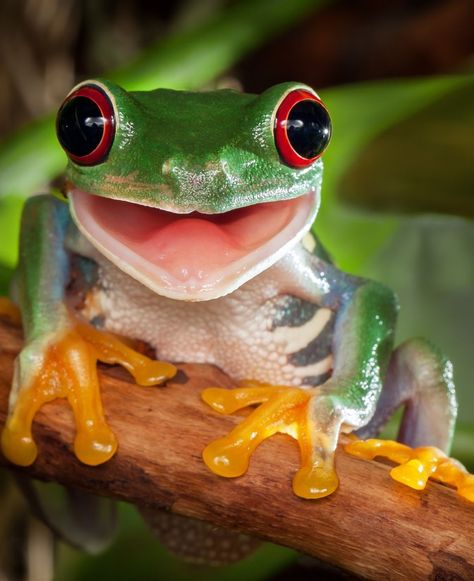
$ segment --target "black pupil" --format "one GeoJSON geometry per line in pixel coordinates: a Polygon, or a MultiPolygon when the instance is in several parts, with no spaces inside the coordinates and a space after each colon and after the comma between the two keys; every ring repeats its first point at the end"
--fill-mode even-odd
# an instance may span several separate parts
{"type": "Polygon", "coordinates": [[[95,102],[87,97],[79,96],[73,98],[64,105],[60,113],[58,120],[58,138],[64,148],[73,155],[81,157],[89,154],[95,150],[101,141],[104,131],[104,127],[105,121],[99,108],[95,102]]]}
{"type": "Polygon", "coordinates": [[[303,100],[295,105],[291,110],[286,123],[288,139],[291,145],[300,156],[310,159],[319,155],[323,152],[329,141],[331,134],[331,123],[329,115],[325,108],[317,102],[310,100],[303,100]]]}

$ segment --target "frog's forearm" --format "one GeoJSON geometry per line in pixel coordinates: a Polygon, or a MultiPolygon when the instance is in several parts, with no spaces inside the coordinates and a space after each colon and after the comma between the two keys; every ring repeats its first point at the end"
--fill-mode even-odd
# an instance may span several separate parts
{"type": "Polygon", "coordinates": [[[26,334],[29,339],[56,328],[66,315],[66,310],[63,302],[65,290],[69,275],[69,259],[64,246],[65,233],[70,220],[68,208],[66,204],[49,195],[41,195],[28,199],[23,213],[20,246],[20,259],[16,281],[16,289],[26,334]]]}
{"type": "Polygon", "coordinates": [[[370,414],[374,409],[383,381],[393,346],[394,330],[398,308],[395,295],[386,286],[370,281],[365,281],[355,288],[342,294],[340,307],[337,314],[333,346],[334,365],[333,380],[336,385],[340,382],[343,389],[348,387],[342,395],[351,408],[358,409],[370,414]]]}
{"type": "Polygon", "coordinates": [[[332,265],[302,250],[296,250],[291,255],[291,259],[282,262],[286,278],[291,281],[288,292],[326,308],[333,310],[336,314],[336,320],[333,343],[334,369],[330,388],[339,390],[347,405],[354,409],[361,409],[370,414],[373,410],[381,388],[393,344],[393,337],[398,307],[397,299],[392,291],[383,285],[372,281],[345,274],[332,265]]]}

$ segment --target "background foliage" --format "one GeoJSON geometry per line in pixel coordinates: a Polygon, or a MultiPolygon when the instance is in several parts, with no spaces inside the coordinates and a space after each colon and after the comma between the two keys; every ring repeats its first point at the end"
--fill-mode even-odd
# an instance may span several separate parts
{"type": "MultiPolygon", "coordinates": [[[[347,270],[384,281],[397,291],[402,302],[398,339],[423,334],[438,342],[454,361],[460,404],[460,419],[454,454],[474,468],[474,392],[471,388],[474,268],[472,123],[474,115],[471,26],[474,10],[470,0],[394,0],[388,3],[372,0],[219,0],[167,2],[120,0],[29,0],[22,2],[7,0],[0,6],[0,131],[4,138],[0,148],[0,285],[5,293],[15,263],[19,216],[24,198],[42,189],[60,173],[66,159],[55,142],[52,112],[76,81],[92,76],[109,76],[128,89],[147,89],[162,86],[178,88],[203,88],[242,83],[245,90],[256,93],[277,82],[299,80],[316,87],[330,109],[334,124],[334,138],[326,156],[323,208],[314,227],[339,264],[347,270]]],[[[191,569],[159,549],[130,507],[121,508],[122,532],[116,544],[100,557],[87,557],[61,546],[57,579],[88,579],[96,575],[118,579],[238,579],[283,579],[296,574],[302,579],[313,573],[293,563],[296,555],[285,549],[267,546],[250,559],[225,570],[191,569]]]]}

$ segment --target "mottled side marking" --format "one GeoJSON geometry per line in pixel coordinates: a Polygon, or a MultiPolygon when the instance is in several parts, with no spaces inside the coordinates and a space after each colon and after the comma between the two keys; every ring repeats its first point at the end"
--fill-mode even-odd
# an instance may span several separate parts
{"type": "Polygon", "coordinates": [[[287,354],[293,354],[301,350],[305,349],[316,340],[330,319],[333,311],[323,308],[319,308],[310,320],[301,326],[295,327],[280,327],[275,330],[273,335],[275,341],[284,345],[284,352],[287,354]]]}
{"type": "Polygon", "coordinates": [[[327,372],[331,370],[333,366],[333,358],[332,354],[313,364],[295,368],[295,374],[300,377],[317,376],[327,372]]]}
{"type": "Polygon", "coordinates": [[[324,384],[331,378],[332,374],[332,370],[325,373],[315,376],[310,376],[302,378],[301,383],[302,386],[310,386],[312,387],[324,384]]]}
{"type": "Polygon", "coordinates": [[[311,319],[318,309],[318,305],[290,296],[283,296],[275,305],[275,313],[273,321],[272,329],[279,327],[299,327],[311,319]]]}
{"type": "Polygon", "coordinates": [[[296,366],[306,366],[321,360],[331,353],[333,348],[333,339],[334,321],[333,312],[327,309],[319,309],[326,313],[326,317],[321,319],[323,326],[319,328],[319,332],[308,336],[308,340],[302,344],[299,350],[294,349],[289,357],[288,362],[296,366]]]}
{"type": "Polygon", "coordinates": [[[328,356],[321,360],[311,365],[306,365],[303,367],[295,367],[295,374],[299,377],[307,377],[311,375],[321,375],[324,373],[326,373],[332,369],[333,361],[332,355],[328,355],[328,356]]]}

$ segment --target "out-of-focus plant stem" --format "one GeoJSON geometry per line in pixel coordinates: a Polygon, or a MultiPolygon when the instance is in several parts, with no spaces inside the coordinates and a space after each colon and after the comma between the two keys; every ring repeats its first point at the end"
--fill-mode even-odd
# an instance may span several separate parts
{"type": "MultiPolygon", "coordinates": [[[[207,22],[184,32],[162,39],[139,58],[122,69],[105,75],[130,90],[144,90],[159,87],[170,87],[178,89],[196,88],[204,85],[229,68],[241,57],[265,41],[272,35],[296,22],[311,10],[315,11],[331,0],[244,0],[214,16],[207,22]]],[[[25,197],[46,184],[51,178],[60,173],[65,163],[65,158],[55,139],[53,117],[50,115],[33,123],[0,145],[0,197],[8,196],[25,197]]]]}

